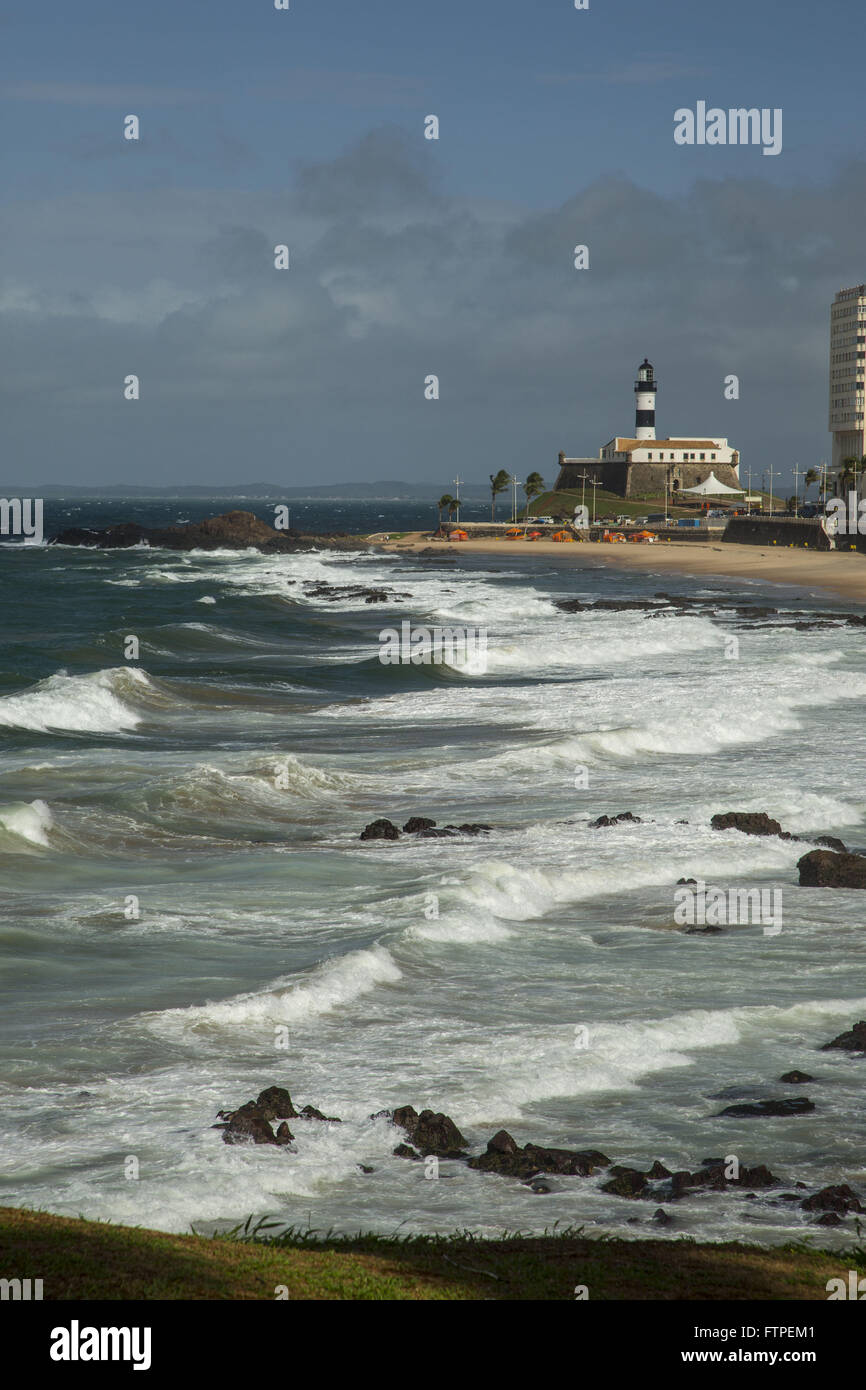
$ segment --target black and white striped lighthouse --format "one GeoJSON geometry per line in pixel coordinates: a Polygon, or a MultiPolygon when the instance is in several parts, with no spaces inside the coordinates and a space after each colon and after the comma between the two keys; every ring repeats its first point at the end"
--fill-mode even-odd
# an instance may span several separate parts
{"type": "Polygon", "coordinates": [[[655,422],[655,406],[657,386],[652,366],[646,357],[638,370],[638,377],[635,383],[636,409],[635,428],[635,438],[652,440],[656,439],[655,422]]]}

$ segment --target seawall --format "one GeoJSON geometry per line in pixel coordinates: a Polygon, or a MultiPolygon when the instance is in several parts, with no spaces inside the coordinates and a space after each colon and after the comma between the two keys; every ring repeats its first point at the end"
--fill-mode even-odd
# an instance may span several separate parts
{"type": "Polygon", "coordinates": [[[729,521],[721,538],[724,542],[759,545],[772,545],[829,551],[832,547],[829,538],[818,520],[778,517],[735,517],[729,521]]]}

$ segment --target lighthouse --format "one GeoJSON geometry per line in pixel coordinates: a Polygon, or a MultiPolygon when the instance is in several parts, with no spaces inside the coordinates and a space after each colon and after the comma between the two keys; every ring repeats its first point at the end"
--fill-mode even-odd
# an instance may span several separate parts
{"type": "Polygon", "coordinates": [[[635,424],[635,440],[656,440],[655,423],[655,405],[657,386],[652,365],[645,358],[638,370],[638,377],[635,383],[636,413],[635,424]]]}

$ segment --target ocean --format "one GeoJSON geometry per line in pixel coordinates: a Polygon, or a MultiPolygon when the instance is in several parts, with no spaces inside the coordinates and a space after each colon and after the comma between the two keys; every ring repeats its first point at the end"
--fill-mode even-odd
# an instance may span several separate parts
{"type": "MultiPolygon", "coordinates": [[[[866,1014],[866,932],[854,893],[797,887],[796,860],[813,845],[710,829],[714,812],[764,810],[799,837],[831,833],[864,850],[866,650],[862,631],[831,620],[846,604],[804,589],[578,567],[542,556],[442,559],[397,554],[122,551],[0,546],[3,631],[0,652],[0,1150],[0,1202],[172,1231],[225,1229],[253,1216],[320,1230],[528,1232],[566,1226],[657,1238],[649,1206],[602,1192],[604,1176],[551,1178],[549,1193],[445,1159],[436,1178],[391,1152],[402,1136],[376,1111],[406,1104],[448,1113],[477,1151],[502,1127],[521,1143],[600,1149],[619,1164],[694,1169],[708,1156],[767,1164],[787,1185],[764,1193],[706,1192],[670,1205],[670,1236],[780,1242],[804,1235],[850,1244],[851,1226],[812,1231],[814,1216],[778,1194],[837,1182],[866,1186],[863,1059],[816,1049],[866,1014]],[[782,931],[747,924],[690,936],[675,921],[676,880],[691,877],[719,886],[781,889],[782,931]],[[274,1084],[344,1122],[293,1121],[294,1149],[224,1145],[215,1118],[274,1084]],[[404,622],[486,628],[487,669],[381,663],[379,633],[404,622]],[[370,820],[489,823],[488,835],[361,842],[370,820]],[[806,1094],[816,1110],[791,1118],[718,1118],[719,1109],[741,1100],[806,1094]],[[655,607],[562,611],[557,600],[656,600],[655,607]],[[387,604],[322,591],[321,584],[386,587],[387,604]],[[640,820],[592,829],[596,817],[629,811],[640,820]],[[807,1087],[777,1084],[794,1067],[817,1078],[807,1087]]],[[[46,530],[129,519],[157,526],[230,509],[221,501],[47,502],[46,530]]],[[[408,503],[300,504],[293,519],[303,530],[367,531],[429,525],[436,510],[408,503]]]]}

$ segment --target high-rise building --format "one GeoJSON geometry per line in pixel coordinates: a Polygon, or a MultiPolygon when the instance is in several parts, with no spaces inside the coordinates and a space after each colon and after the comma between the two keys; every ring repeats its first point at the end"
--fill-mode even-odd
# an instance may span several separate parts
{"type": "Polygon", "coordinates": [[[829,426],[832,436],[832,469],[838,470],[846,458],[854,458],[860,461],[866,453],[866,430],[864,426],[864,377],[866,373],[866,283],[837,292],[831,310],[829,400],[829,426]]]}

